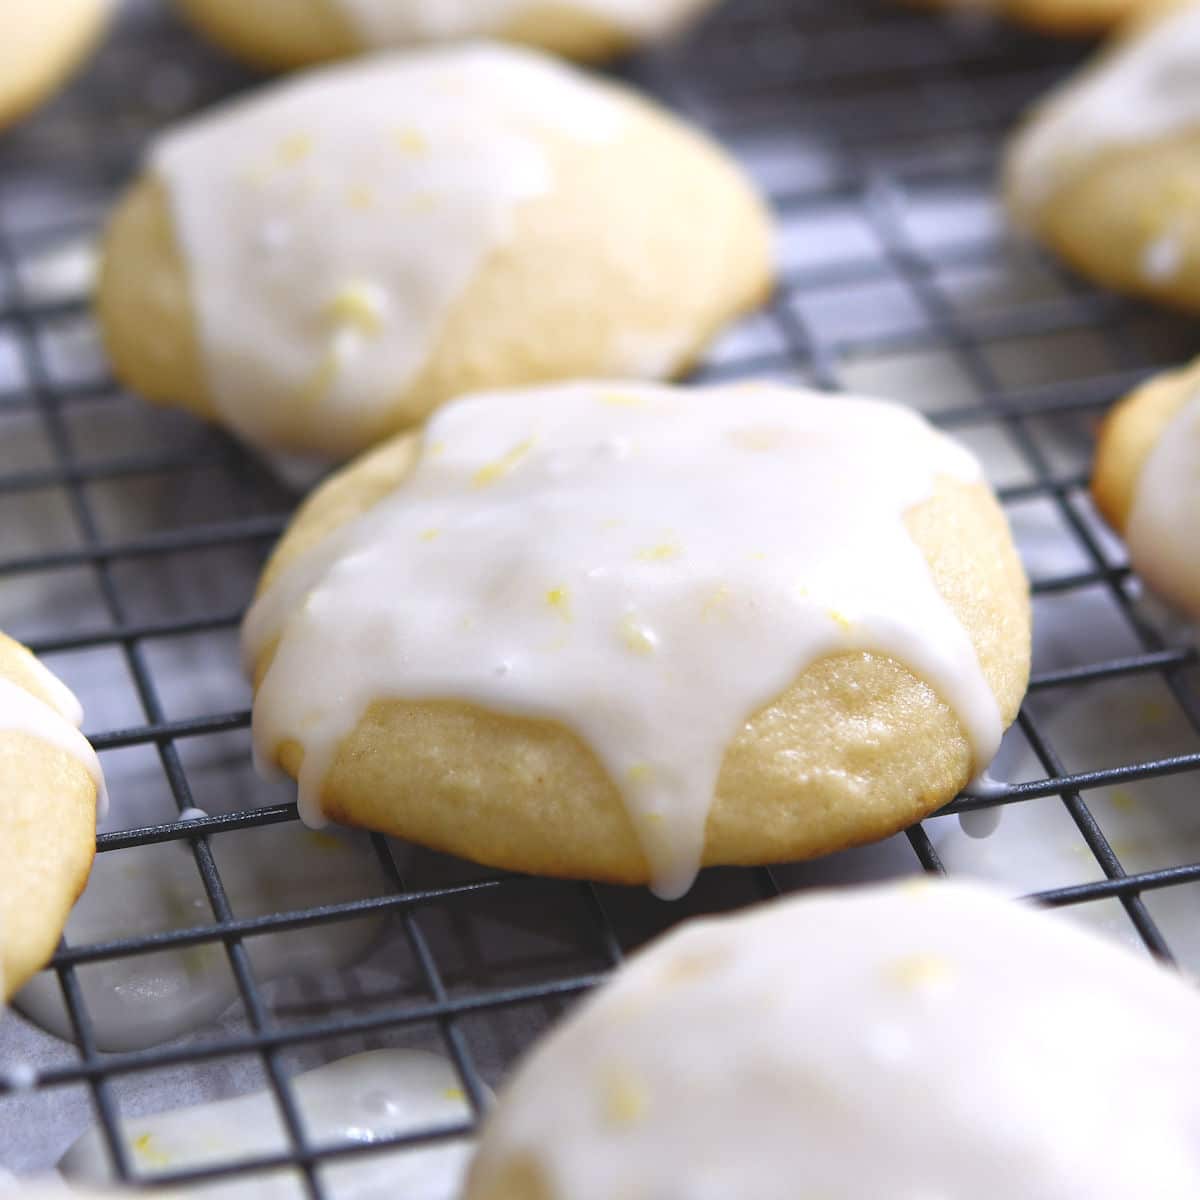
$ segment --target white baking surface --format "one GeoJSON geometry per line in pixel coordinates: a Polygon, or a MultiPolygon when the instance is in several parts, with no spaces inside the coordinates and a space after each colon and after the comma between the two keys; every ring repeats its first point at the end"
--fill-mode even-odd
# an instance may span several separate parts
{"type": "MultiPolygon", "coordinates": [[[[1132,370],[1182,357],[1197,347],[1187,324],[1136,309],[1116,334],[1067,319],[1073,287],[1004,235],[985,169],[966,170],[977,147],[972,137],[938,134],[936,122],[953,118],[951,90],[932,92],[926,110],[909,103],[912,73],[891,88],[866,82],[800,121],[761,105],[762,120],[729,122],[734,148],[772,194],[806,197],[783,210],[779,257],[789,279],[805,281],[786,306],[823,350],[814,371],[780,370],[788,329],[779,312],[755,314],[719,340],[703,373],[715,379],[748,374],[764,360],[779,377],[903,399],[932,416],[981,405],[977,361],[951,342],[879,239],[880,205],[914,250],[939,257],[930,281],[979,340],[983,365],[1006,396],[1029,401],[1079,379],[1112,379],[1104,395],[1116,395],[1132,370]],[[840,183],[836,122],[852,113],[878,121],[878,137],[864,150],[873,171],[908,170],[916,143],[887,137],[893,123],[933,122],[919,154],[945,171],[915,172],[902,196],[867,180],[840,183]],[[1026,333],[1012,315],[1044,321],[1049,331],[1026,333]]],[[[163,456],[161,471],[105,475],[86,486],[104,540],[120,543],[187,527],[287,512],[296,494],[232,450],[226,440],[179,413],[159,411],[110,390],[94,330],[77,302],[88,275],[85,229],[101,215],[108,193],[93,175],[56,167],[94,149],[81,137],[83,101],[69,98],[0,144],[0,231],[21,234],[18,279],[39,308],[40,343],[55,382],[80,384],[89,394],[63,405],[62,418],[78,461],[86,467],[138,455],[163,456]],[[30,166],[19,178],[5,173],[6,153],[30,166]]],[[[449,993],[464,994],[602,970],[607,962],[585,888],[533,881],[420,911],[419,922],[449,993]]],[[[1070,771],[1106,764],[1200,750],[1200,738],[1171,716],[1172,701],[1155,675],[1134,689],[1122,680],[1039,692],[1033,699],[1070,771]],[[1097,747],[1089,729],[1098,720],[1111,726],[1097,747]]],[[[117,558],[112,571],[132,623],[237,611],[249,598],[267,539],[188,553],[117,558]]],[[[156,119],[167,119],[245,77],[176,34],[140,47],[127,37],[112,44],[74,94],[122,95],[136,78],[143,94],[108,131],[115,139],[140,137],[156,119]]],[[[271,1020],[285,1026],[430,1001],[429,991],[398,918],[391,915],[358,965],[320,979],[280,977],[262,986],[271,1020]]],[[[998,879],[1016,890],[1060,885],[1096,876],[1079,839],[1056,854],[1053,838],[1064,831],[1061,801],[1053,797],[1006,816],[993,840],[968,841],[953,816],[925,823],[928,834],[955,869],[998,879]],[[1026,839],[1034,837],[1045,873],[1034,878],[1026,839]]],[[[1189,811],[1190,775],[1176,781],[1137,783],[1089,802],[1130,869],[1175,865],[1200,858],[1200,825],[1189,811]]],[[[238,671],[235,628],[141,642],[169,720],[238,712],[250,698],[238,671]]],[[[1136,653],[1141,649],[1111,590],[1099,584],[1037,596],[1035,670],[1042,673],[1136,653]]],[[[0,628],[34,642],[111,625],[93,570],[84,566],[0,575],[0,628]]],[[[71,1086],[0,1096],[0,1170],[47,1170],[94,1118],[86,1086],[71,1086]]],[[[111,1092],[127,1117],[257,1091],[267,1083],[260,1060],[250,1055],[115,1076],[111,1092]]],[[[176,741],[197,806],[213,813],[281,801],[289,791],[253,777],[247,728],[176,741]]],[[[28,386],[17,325],[5,314],[13,277],[0,263],[0,477],[54,468],[47,425],[34,407],[4,400],[28,386]]],[[[147,719],[120,647],[106,644],[45,655],[87,707],[87,732],[140,727],[147,719]]],[[[683,903],[665,906],[641,890],[596,892],[626,949],[689,913],[737,907],[762,896],[750,871],[709,871],[683,903]]],[[[0,491],[0,558],[6,561],[81,545],[67,492],[48,478],[46,486],[0,491]]],[[[495,1085],[521,1048],[562,1011],[562,1002],[541,1001],[462,1018],[456,1024],[484,1078],[495,1085]]],[[[1008,504],[1020,548],[1035,581],[1089,570],[1093,564],[1054,501],[1041,497],[1008,504]]],[[[110,828],[178,815],[160,761],[148,747],[102,752],[114,795],[110,828]]],[[[870,9],[879,30],[838,34],[869,70],[949,59],[927,20],[881,6],[870,9]]],[[[784,888],[892,877],[918,869],[909,841],[902,838],[774,873],[784,888]]],[[[438,1027],[429,1023],[304,1044],[280,1055],[288,1074],[369,1048],[412,1047],[445,1052],[438,1027]]],[[[75,1060],[74,1049],[11,1012],[0,1018],[0,1070],[15,1081],[75,1060]]],[[[1028,422],[1057,479],[1084,476],[1097,408],[1028,422]]],[[[1029,461],[1008,430],[993,420],[964,420],[954,426],[999,487],[1031,484],[1029,461]]],[[[1200,944],[1187,931],[1200,891],[1192,885],[1145,896],[1186,965],[1200,970],[1200,944]]],[[[416,888],[489,877],[479,868],[395,845],[404,883],[416,888]]],[[[1009,733],[994,773],[1010,779],[1043,776],[1019,730],[1009,733]]],[[[218,1018],[180,1039],[183,1046],[248,1032],[247,1016],[237,1001],[218,1018]]],[[[782,39],[763,54],[761,88],[803,61],[801,43],[782,39]]],[[[1081,491],[1070,489],[1070,502],[1116,566],[1124,551],[1099,525],[1081,491]]],[[[1121,940],[1132,941],[1132,926],[1117,901],[1089,907],[1121,940]]],[[[153,31],[168,20],[160,6],[143,4],[134,15],[153,31]]],[[[775,0],[740,0],[748,19],[774,13],[775,0]]],[[[980,94],[1007,114],[1001,86],[980,82],[980,94]]],[[[816,4],[796,5],[819,26],[816,4]]],[[[720,117],[700,95],[699,111],[720,117]]]]}

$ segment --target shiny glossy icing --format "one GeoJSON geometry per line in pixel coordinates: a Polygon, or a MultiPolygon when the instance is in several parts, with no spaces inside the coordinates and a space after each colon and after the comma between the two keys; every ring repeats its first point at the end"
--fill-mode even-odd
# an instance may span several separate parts
{"type": "Polygon", "coordinates": [[[912,882],[890,887],[810,893],[727,917],[689,923],[634,959],[532,1052],[499,1100],[482,1133],[467,1200],[483,1194],[507,1161],[529,1159],[545,1183],[547,1200],[609,1200],[613,1197],[750,1197],[761,1200],[970,1197],[974,1200],[1120,1200],[1132,1194],[1184,1200],[1200,1190],[1200,1096],[1193,1081],[1200,1066],[1200,998],[1178,977],[1076,930],[1060,917],[1024,908],[976,886],[912,882]]]}
{"type": "Polygon", "coordinates": [[[209,387],[222,420],[253,443],[288,445],[302,429],[332,457],[347,455],[377,437],[393,403],[426,365],[450,310],[490,255],[512,239],[520,205],[551,192],[556,182],[548,144],[554,138],[592,146],[618,137],[625,111],[620,99],[576,71],[532,52],[498,46],[474,45],[376,57],[306,73],[196,119],[162,137],[151,152],[151,170],[166,186],[175,232],[187,269],[209,387]]]}
{"type": "Polygon", "coordinates": [[[498,711],[555,720],[577,733],[593,750],[623,797],[660,895],[677,896],[688,888],[699,866],[708,816],[724,752],[747,720],[786,690],[812,661],[832,653],[866,650],[891,655],[925,680],[957,714],[980,770],[996,750],[1001,730],[998,706],[967,633],[936,589],[928,564],[904,525],[907,512],[933,494],[940,477],[976,482],[979,468],[970,455],[906,409],[880,402],[763,386],[698,390],[606,383],[583,383],[476,396],[449,405],[430,421],[411,477],[367,513],[336,531],[283,572],[252,608],[243,631],[248,668],[277,646],[254,703],[254,737],[263,762],[287,739],[304,747],[299,804],[307,822],[321,822],[321,787],[339,744],[377,699],[456,698],[498,711]]]}

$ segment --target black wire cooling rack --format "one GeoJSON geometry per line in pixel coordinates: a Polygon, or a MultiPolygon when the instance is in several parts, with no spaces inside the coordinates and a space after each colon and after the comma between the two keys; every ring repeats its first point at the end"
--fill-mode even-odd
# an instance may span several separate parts
{"type": "MultiPolygon", "coordinates": [[[[731,0],[688,41],[626,64],[628,76],[711,130],[740,156],[771,197],[780,221],[782,274],[772,303],[723,340],[698,375],[707,380],[762,376],[901,394],[965,440],[1004,446],[997,488],[1010,513],[1036,503],[1057,523],[1063,551],[1034,584],[1036,607],[1100,596],[1120,626],[1096,652],[1064,663],[1039,661],[1018,729],[1040,764],[1040,777],[952,805],[949,812],[1060,797],[1101,878],[1035,892],[1045,904],[1070,906],[1117,900],[1152,955],[1174,957],[1143,896],[1200,882],[1200,862],[1128,872],[1085,799],[1091,789],[1200,769],[1200,701],[1190,679],[1195,650],[1170,641],[1143,608],[1118,544],[1102,530],[1085,496],[1093,427],[1107,405],[1151,372],[1200,350],[1190,325],[1090,289],[1006,233],[992,195],[1001,139],[1027,103],[1081,60],[1087,48],[860,0],[731,0]],[[1191,752],[1069,771],[1047,730],[1047,717],[1085,686],[1149,678],[1159,679],[1196,740],[1191,752]]],[[[107,761],[130,749],[150,757],[154,786],[181,812],[198,804],[191,749],[215,739],[249,763],[248,714],[243,688],[209,689],[179,707],[179,678],[165,679],[173,647],[200,638],[204,654],[233,656],[234,633],[257,568],[295,500],[265,467],[230,441],[177,414],[156,413],[116,388],[90,347],[85,301],[46,286],[39,265],[93,230],[116,191],[132,174],[145,138],[169,118],[246,86],[252,78],[195,41],[160,5],[130,3],[118,31],[83,79],[39,117],[0,139],[0,450],[0,618],[72,682],[78,661],[99,661],[128,697],[128,721],[87,731],[107,761]],[[85,614],[31,598],[45,581],[92,598],[85,614]],[[33,499],[57,511],[51,533],[29,534],[24,515],[33,499]],[[233,580],[234,600],[214,598],[210,577],[233,580]]],[[[389,891],[330,906],[239,916],[213,847],[247,829],[296,821],[292,802],[253,807],[238,799],[215,816],[106,831],[97,841],[104,856],[171,840],[190,848],[210,909],[200,923],[147,936],[63,947],[53,962],[76,1037],[27,1071],[0,1063],[0,1112],[48,1113],[67,1091],[87,1099],[61,1137],[64,1147],[87,1121],[99,1124],[117,1179],[143,1181],[121,1131],[126,1103],[154,1112],[156,1092],[236,1058],[256,1061],[287,1133],[288,1151],[155,1175],[155,1182],[185,1187],[275,1167],[291,1170],[301,1195],[329,1195],[322,1164],[470,1135],[469,1120],[366,1144],[316,1145],[308,1134],[290,1082],[297,1050],[340,1052],[405,1042],[419,1028],[443,1046],[477,1117],[512,1057],[576,995],[593,986],[636,942],[688,911],[729,909],[785,889],[784,874],[767,869],[706,871],[686,909],[666,907],[639,892],[497,874],[430,855],[407,859],[381,837],[373,842],[389,891]],[[79,976],[92,963],[205,943],[223,945],[236,986],[235,1015],[211,1032],[143,1051],[100,1053],[79,976]],[[381,963],[403,980],[364,1001],[350,994],[299,1017],[280,1013],[247,948],[261,934],[349,920],[387,913],[393,935],[381,963]],[[511,920],[545,937],[537,952],[502,964],[489,957],[486,930],[511,920]]],[[[935,873],[943,866],[925,827],[906,833],[916,866],[935,873]]],[[[20,1145],[0,1145],[0,1166],[23,1167],[20,1145]]]]}

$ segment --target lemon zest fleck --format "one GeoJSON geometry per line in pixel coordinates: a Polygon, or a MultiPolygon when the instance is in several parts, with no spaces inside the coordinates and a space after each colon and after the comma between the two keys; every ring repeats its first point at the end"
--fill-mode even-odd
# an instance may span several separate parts
{"type": "Polygon", "coordinates": [[[420,131],[409,127],[398,129],[395,138],[396,144],[405,154],[416,156],[423,155],[428,152],[429,146],[428,141],[420,131]]]}
{"type": "Polygon", "coordinates": [[[278,146],[278,158],[284,165],[295,165],[303,161],[312,154],[314,147],[314,141],[311,135],[304,133],[298,133],[287,136],[278,146]]]}
{"type": "Polygon", "coordinates": [[[570,591],[566,586],[549,589],[546,594],[546,602],[559,616],[568,621],[572,620],[570,591]]]}
{"type": "Polygon", "coordinates": [[[165,1166],[170,1165],[171,1161],[169,1157],[157,1148],[153,1143],[152,1135],[149,1131],[138,1136],[133,1143],[134,1150],[146,1163],[156,1166],[165,1166]]]}
{"type": "Polygon", "coordinates": [[[650,562],[662,562],[671,561],[681,556],[682,552],[680,547],[671,543],[662,543],[652,547],[648,547],[639,551],[637,556],[639,560],[650,562]]]}
{"type": "Polygon", "coordinates": [[[513,471],[528,454],[534,445],[535,439],[530,437],[517,444],[495,461],[480,468],[473,474],[472,481],[475,487],[481,488],[493,485],[513,471]]]}
{"type": "Polygon", "coordinates": [[[651,655],[656,651],[658,643],[656,635],[639,621],[630,613],[621,619],[620,630],[622,639],[628,648],[634,652],[643,655],[651,655]]]}
{"type": "Polygon", "coordinates": [[[1131,811],[1137,807],[1137,799],[1128,789],[1122,788],[1115,788],[1111,795],[1111,802],[1113,807],[1121,811],[1131,811]]]}
{"type": "Polygon", "coordinates": [[[374,190],[367,185],[355,185],[348,190],[348,198],[350,206],[359,211],[366,211],[371,209],[375,206],[376,198],[374,190]]]}
{"type": "Polygon", "coordinates": [[[323,850],[341,850],[342,844],[338,838],[334,835],[326,832],[316,831],[308,831],[311,844],[316,847],[323,850]]]}
{"type": "Polygon", "coordinates": [[[832,621],[844,630],[851,630],[854,626],[854,621],[843,613],[838,610],[831,608],[827,610],[827,614],[832,621]]]}
{"type": "Polygon", "coordinates": [[[644,407],[647,402],[645,398],[633,393],[611,391],[603,393],[599,396],[599,402],[607,406],[622,408],[633,408],[644,407]]]}
{"type": "Polygon", "coordinates": [[[942,986],[951,980],[955,973],[953,965],[947,959],[931,953],[919,953],[894,961],[887,969],[888,978],[906,990],[921,990],[942,986]]]}
{"type": "Polygon", "coordinates": [[[378,290],[374,285],[361,281],[349,281],[340,288],[326,306],[326,314],[336,325],[356,328],[370,335],[376,335],[381,331],[383,323],[383,303],[378,290]]]}
{"type": "Polygon", "coordinates": [[[620,1127],[634,1125],[643,1119],[649,1109],[650,1097],[644,1082],[636,1076],[625,1070],[611,1070],[606,1075],[602,1083],[604,1116],[609,1124],[620,1127]]]}

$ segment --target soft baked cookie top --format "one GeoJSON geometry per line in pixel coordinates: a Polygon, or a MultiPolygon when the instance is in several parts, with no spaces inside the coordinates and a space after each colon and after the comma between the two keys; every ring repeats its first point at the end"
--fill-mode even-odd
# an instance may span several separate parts
{"type": "Polygon", "coordinates": [[[469,1200],[607,1200],[619,1196],[752,1197],[756,1200],[970,1197],[974,1200],[1120,1200],[1132,1194],[1186,1200],[1200,1193],[1200,1092],[1200,998],[1180,978],[1077,929],[1059,917],[1025,908],[975,885],[913,881],[884,887],[817,893],[771,902],[735,916],[690,922],[638,955],[531,1052],[501,1095],[484,1128],[466,1194],[469,1200]]]}
{"type": "Polygon", "coordinates": [[[376,699],[464,699],[489,709],[554,720],[582,735],[620,790],[657,889],[666,896],[686,891],[699,867],[709,811],[724,753],[743,724],[820,657],[854,650],[890,655],[924,680],[957,713],[979,770],[999,745],[1001,713],[970,638],[937,588],[925,558],[905,526],[905,514],[932,495],[940,479],[979,480],[973,457],[908,410],[884,402],[818,395],[769,385],[691,391],[633,384],[585,383],[471,397],[447,407],[428,424],[410,477],[359,518],[340,527],[271,579],[246,620],[247,668],[264,672],[255,698],[254,733],[260,759],[272,762],[285,741],[304,746],[300,806],[307,821],[321,820],[321,788],[340,744],[376,699]]]}

